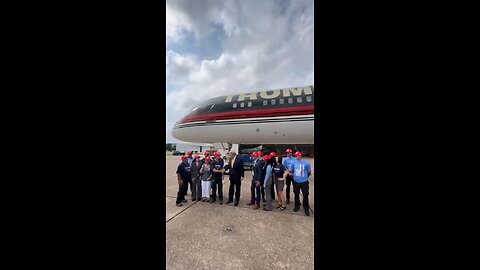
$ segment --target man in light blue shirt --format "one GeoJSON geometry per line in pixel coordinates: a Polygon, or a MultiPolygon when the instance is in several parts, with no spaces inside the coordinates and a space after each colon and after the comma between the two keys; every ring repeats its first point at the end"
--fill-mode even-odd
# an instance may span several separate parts
{"type": "MultiPolygon", "coordinates": [[[[188,151],[186,152],[188,164],[191,166],[193,161],[196,159],[192,156],[193,152],[192,151],[188,151]]],[[[189,178],[188,184],[190,185],[190,191],[192,195],[194,194],[193,191],[194,187],[192,182],[192,178],[189,178]]],[[[185,191],[185,195],[187,195],[187,193],[188,187],[185,191]]],[[[193,196],[192,198],[193,201],[193,196]]]]}
{"type": "Polygon", "coordinates": [[[191,166],[193,161],[196,159],[192,156],[193,152],[191,151],[187,151],[186,153],[188,161],[188,162],[190,165],[191,166]]]}
{"type": "Polygon", "coordinates": [[[309,216],[309,203],[308,199],[309,191],[308,192],[309,186],[308,178],[311,174],[311,168],[309,163],[302,159],[302,153],[298,151],[293,155],[297,158],[290,166],[289,170],[291,170],[293,177],[293,188],[295,205],[293,211],[295,212],[299,211],[300,203],[299,197],[300,189],[302,190],[303,200],[303,206],[305,213],[305,215],[309,216]]]}
{"type": "MultiPolygon", "coordinates": [[[[290,149],[286,149],[287,157],[284,158],[282,163],[289,172],[291,172],[291,168],[290,170],[291,165],[295,160],[294,156],[293,158],[292,155],[292,150],[290,149]]],[[[289,173],[286,178],[286,204],[289,204],[290,202],[290,188],[292,181],[292,175],[293,174],[289,173]]]]}

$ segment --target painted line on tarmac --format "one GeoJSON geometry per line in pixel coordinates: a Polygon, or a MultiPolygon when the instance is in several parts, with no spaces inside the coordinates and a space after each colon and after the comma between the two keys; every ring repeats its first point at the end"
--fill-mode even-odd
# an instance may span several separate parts
{"type": "Polygon", "coordinates": [[[166,220],[166,224],[167,223],[174,218],[189,208],[198,202],[199,201],[196,201],[191,204],[187,206],[182,210],[178,213],[171,217],[170,219],[166,220]]]}

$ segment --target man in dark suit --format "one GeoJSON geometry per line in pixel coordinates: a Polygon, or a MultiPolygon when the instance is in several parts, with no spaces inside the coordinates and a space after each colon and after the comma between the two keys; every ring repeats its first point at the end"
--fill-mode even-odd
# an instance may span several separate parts
{"type": "Polygon", "coordinates": [[[262,171],[263,167],[263,160],[260,155],[261,154],[256,152],[255,154],[254,152],[254,160],[255,158],[254,165],[252,170],[253,180],[252,178],[251,189],[251,204],[248,205],[255,205],[253,209],[255,210],[259,208],[260,206],[261,192],[261,188],[260,188],[263,177],[262,171]]]}
{"type": "Polygon", "coordinates": [[[242,160],[238,157],[234,151],[229,152],[230,159],[229,164],[230,171],[229,174],[230,183],[229,192],[229,196],[228,200],[226,204],[233,202],[234,192],[235,194],[235,201],[234,206],[238,206],[239,200],[240,198],[241,182],[244,176],[244,164],[242,160]]]}

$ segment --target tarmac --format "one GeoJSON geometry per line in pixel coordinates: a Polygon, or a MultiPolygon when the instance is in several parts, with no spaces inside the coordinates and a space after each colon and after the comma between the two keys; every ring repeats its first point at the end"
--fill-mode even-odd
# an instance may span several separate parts
{"type": "MultiPolygon", "coordinates": [[[[252,210],[253,206],[246,205],[250,200],[251,171],[245,171],[244,178],[241,187],[241,194],[239,204],[236,208],[232,203],[227,205],[229,184],[228,175],[224,176],[223,185],[224,205],[218,205],[218,198],[216,203],[202,202],[192,202],[190,189],[185,197],[188,201],[178,208],[175,204],[178,187],[176,170],[181,161],[179,156],[166,156],[166,264],[166,269],[240,269],[244,270],[283,269],[313,269],[314,263],[314,173],[309,178],[309,192],[310,216],[306,216],[303,210],[303,204],[298,212],[293,212],[294,202],[293,190],[290,191],[291,201],[283,212],[276,208],[276,201],[272,203],[273,211],[263,211],[262,206],[257,210],[252,210]]],[[[314,160],[310,158],[303,158],[310,163],[313,170],[314,160]]],[[[300,192],[300,200],[302,203],[302,196],[300,192]]]]}

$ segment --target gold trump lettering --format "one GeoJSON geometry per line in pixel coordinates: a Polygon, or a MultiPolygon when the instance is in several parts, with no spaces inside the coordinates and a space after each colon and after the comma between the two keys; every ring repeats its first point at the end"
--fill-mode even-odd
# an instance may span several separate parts
{"type": "Polygon", "coordinates": [[[264,92],[260,92],[260,97],[262,97],[264,99],[272,99],[278,97],[280,94],[280,90],[274,90],[272,94],[270,95],[266,93],[269,91],[264,92]]]}
{"type": "Polygon", "coordinates": [[[238,97],[238,101],[243,101],[246,99],[244,98],[249,98],[251,100],[256,100],[257,98],[257,94],[255,93],[240,93],[238,97]]]}
{"type": "Polygon", "coordinates": [[[301,96],[302,92],[303,91],[305,95],[311,95],[312,93],[312,91],[310,87],[305,87],[301,88],[294,88],[284,89],[283,92],[283,96],[285,97],[289,97],[291,92],[293,95],[294,96],[301,96]]]}

